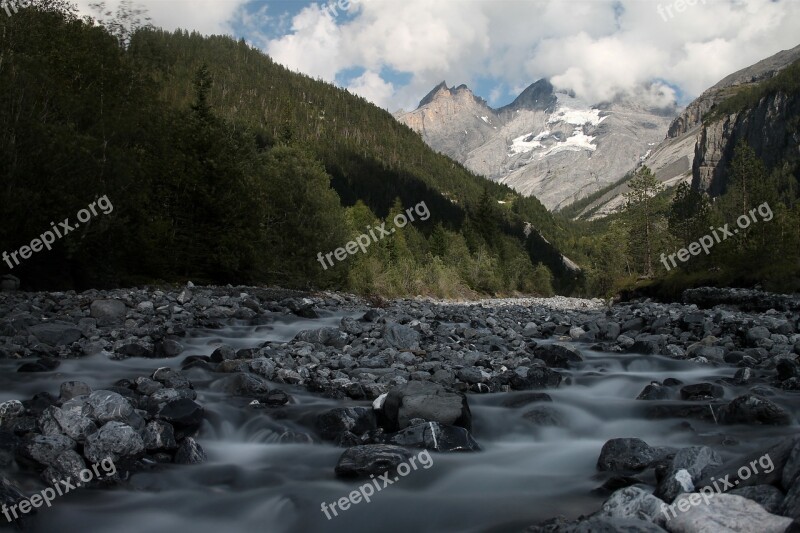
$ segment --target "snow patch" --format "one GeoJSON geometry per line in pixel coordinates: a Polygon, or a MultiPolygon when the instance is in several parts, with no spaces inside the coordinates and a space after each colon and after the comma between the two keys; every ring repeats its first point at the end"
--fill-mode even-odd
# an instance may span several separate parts
{"type": "Polygon", "coordinates": [[[582,126],[588,123],[595,127],[608,117],[600,117],[600,110],[592,109],[581,110],[565,107],[556,111],[548,120],[548,124],[561,122],[571,124],[577,126],[582,126]]]}

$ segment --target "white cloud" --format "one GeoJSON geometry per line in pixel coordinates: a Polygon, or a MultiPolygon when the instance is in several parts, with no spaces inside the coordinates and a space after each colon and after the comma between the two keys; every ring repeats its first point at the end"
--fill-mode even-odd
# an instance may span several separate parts
{"type": "Polygon", "coordinates": [[[391,100],[394,93],[394,85],[383,80],[378,73],[371,71],[367,71],[361,76],[351,81],[347,88],[352,92],[384,108],[389,108],[391,104],[391,100]]]}
{"type": "MultiPolygon", "coordinates": [[[[134,0],[134,6],[143,6],[147,11],[154,25],[169,30],[181,29],[194,30],[204,34],[232,34],[230,23],[245,4],[249,2],[246,0],[134,0]]],[[[81,14],[96,15],[89,5],[98,2],[95,0],[76,0],[81,14]]],[[[115,12],[121,0],[105,0],[107,10],[115,12]]]]}
{"type": "MultiPolygon", "coordinates": [[[[358,0],[346,15],[335,16],[312,3],[285,20],[287,4],[279,1],[215,0],[140,0],[151,12],[155,24],[170,29],[180,27],[208,33],[229,33],[233,22],[247,34],[241,35],[288,67],[333,82],[346,69],[361,68],[367,72],[349,87],[387,109],[411,108],[435,85],[443,80],[453,85],[464,83],[474,89],[479,83],[493,104],[505,95],[501,88],[522,89],[543,76],[591,101],[608,99],[618,92],[637,92],[659,103],[674,93],[658,80],[679,88],[686,97],[693,97],[729,74],[800,42],[800,0],[699,0],[666,20],[659,15],[658,6],[675,6],[672,0],[358,0]],[[409,74],[404,81],[376,74],[394,71],[409,74]]],[[[91,0],[79,0],[84,9],[91,0]]]]}

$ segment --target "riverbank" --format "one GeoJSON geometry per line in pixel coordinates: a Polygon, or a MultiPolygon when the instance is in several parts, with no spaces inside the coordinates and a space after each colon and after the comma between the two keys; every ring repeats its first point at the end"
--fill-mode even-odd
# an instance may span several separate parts
{"type": "Polygon", "coordinates": [[[800,448],[796,444],[800,381],[800,315],[791,309],[750,312],[728,307],[701,309],[695,305],[636,302],[607,307],[604,302],[556,298],[451,303],[420,300],[389,301],[376,308],[361,298],[333,293],[314,294],[246,287],[187,287],[172,291],[149,289],[71,293],[0,293],[0,403],[0,465],[9,483],[0,492],[6,503],[41,490],[48,478],[69,476],[102,456],[112,456],[119,470],[116,477],[28,517],[25,527],[39,532],[60,523],[63,531],[107,531],[118,531],[120,520],[150,531],[169,531],[176,523],[211,532],[220,519],[233,531],[247,531],[267,521],[274,531],[388,530],[449,531],[515,531],[540,521],[533,531],[570,531],[584,527],[637,527],[642,531],[693,531],[717,520],[728,520],[738,501],[721,494],[714,505],[692,506],[686,517],[665,519],[658,503],[673,504],[681,493],[701,488],[703,479],[753,454],[772,453],[774,472],[757,474],[735,493],[763,509],[735,518],[743,531],[768,524],[778,529],[795,517],[800,489],[794,471],[800,448]],[[331,521],[319,510],[320,502],[333,502],[366,480],[396,468],[422,447],[436,452],[432,468],[414,472],[397,487],[386,487],[370,505],[361,504],[331,521]],[[409,504],[422,511],[408,514],[409,504]]]}

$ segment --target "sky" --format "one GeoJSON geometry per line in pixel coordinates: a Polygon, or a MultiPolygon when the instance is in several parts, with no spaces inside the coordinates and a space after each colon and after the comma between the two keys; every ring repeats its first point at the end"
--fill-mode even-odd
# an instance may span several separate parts
{"type": "MultiPolygon", "coordinates": [[[[227,34],[244,39],[290,69],[335,83],[390,111],[415,108],[424,95],[443,80],[450,86],[465,84],[496,108],[511,102],[527,85],[547,77],[559,89],[570,89],[592,104],[626,94],[636,94],[655,106],[686,103],[729,74],[783,50],[800,45],[800,0],[350,0],[189,0],[133,0],[148,10],[153,24],[170,30],[180,28],[211,34],[227,34]]],[[[78,0],[82,12],[90,13],[89,0],[78,0]]],[[[108,0],[107,5],[113,8],[119,0],[108,0]]]]}

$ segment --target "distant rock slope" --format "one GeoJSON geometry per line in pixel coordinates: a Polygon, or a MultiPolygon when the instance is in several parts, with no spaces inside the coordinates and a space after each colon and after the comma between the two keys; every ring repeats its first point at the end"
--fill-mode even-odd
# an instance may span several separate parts
{"type": "MultiPolygon", "coordinates": [[[[704,92],[684,109],[670,125],[665,139],[643,161],[664,184],[671,187],[685,181],[693,181],[694,185],[713,194],[719,194],[723,187],[725,169],[732,155],[734,144],[740,138],[744,138],[769,162],[784,157],[792,139],[786,137],[785,117],[792,115],[797,104],[784,95],[761,102],[757,108],[746,113],[722,118],[707,126],[702,121],[713,107],[743,88],[756,85],[775,76],[800,58],[800,45],[790,50],[782,51],[751,66],[731,74],[704,92]]],[[[588,205],[579,216],[595,219],[617,211],[623,204],[622,194],[627,191],[627,186],[620,185],[588,205]]]]}
{"type": "Polygon", "coordinates": [[[677,108],[652,109],[632,97],[594,106],[567,93],[557,92],[547,80],[539,80],[524,90],[512,104],[495,110],[465,86],[448,88],[444,81],[423,98],[416,110],[396,115],[399,120],[421,134],[426,143],[436,150],[456,159],[475,172],[508,185],[523,194],[536,196],[550,210],[558,209],[620,179],[644,157],[665,135],[677,108]]]}

